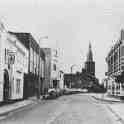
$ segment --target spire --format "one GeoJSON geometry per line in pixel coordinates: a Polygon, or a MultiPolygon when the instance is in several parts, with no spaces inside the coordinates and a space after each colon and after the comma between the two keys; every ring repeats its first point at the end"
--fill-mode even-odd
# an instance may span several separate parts
{"type": "Polygon", "coordinates": [[[87,56],[87,61],[90,62],[88,61],[93,61],[93,57],[91,44],[89,41],[89,48],[87,56]]]}
{"type": "Polygon", "coordinates": [[[91,49],[91,42],[89,42],[89,49],[91,49]]]}

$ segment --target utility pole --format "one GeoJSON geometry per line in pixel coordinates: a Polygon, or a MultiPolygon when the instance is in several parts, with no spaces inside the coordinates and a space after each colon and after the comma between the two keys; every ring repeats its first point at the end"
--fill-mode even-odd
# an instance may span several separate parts
{"type": "Polygon", "coordinates": [[[42,39],[48,39],[48,36],[43,36],[45,37],[41,37],[39,41],[39,48],[38,52],[39,56],[38,69],[38,84],[37,95],[37,99],[40,99],[41,91],[41,85],[40,72],[40,57],[41,53],[40,55],[41,50],[40,47],[41,49],[40,44],[42,39]]]}

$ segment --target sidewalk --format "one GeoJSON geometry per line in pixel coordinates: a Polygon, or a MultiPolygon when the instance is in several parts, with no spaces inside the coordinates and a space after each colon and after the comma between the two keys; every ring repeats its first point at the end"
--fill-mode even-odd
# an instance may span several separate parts
{"type": "Polygon", "coordinates": [[[31,97],[31,98],[21,101],[16,102],[14,103],[1,106],[0,107],[0,116],[3,116],[9,114],[11,112],[13,112],[20,109],[28,106],[34,104],[38,102],[39,101],[35,98],[37,97],[31,97]]]}
{"type": "Polygon", "coordinates": [[[110,111],[116,116],[117,120],[124,124],[124,103],[121,103],[117,104],[108,104],[107,106],[110,111]]]}
{"type": "Polygon", "coordinates": [[[106,94],[102,95],[104,94],[92,94],[91,96],[96,99],[99,100],[103,101],[107,101],[109,103],[105,105],[107,106],[107,108],[112,112],[117,119],[117,121],[118,121],[124,124],[124,101],[113,97],[111,97],[106,94]],[[112,102],[116,102],[116,104],[108,104],[112,102]]]}
{"type": "Polygon", "coordinates": [[[95,94],[91,94],[91,96],[98,100],[104,101],[107,102],[123,102],[123,100],[118,99],[120,98],[115,98],[111,96],[109,96],[106,94],[97,94],[93,93],[95,94]]]}

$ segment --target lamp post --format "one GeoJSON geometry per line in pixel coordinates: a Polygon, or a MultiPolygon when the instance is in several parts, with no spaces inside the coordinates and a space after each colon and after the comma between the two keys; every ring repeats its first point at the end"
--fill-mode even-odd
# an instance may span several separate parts
{"type": "Polygon", "coordinates": [[[70,89],[72,86],[72,75],[73,67],[78,65],[74,64],[73,65],[72,64],[70,68],[71,70],[71,78],[70,89]]]}
{"type": "Polygon", "coordinates": [[[71,67],[71,74],[73,70],[74,65],[75,66],[78,66],[75,64],[74,63],[71,67]]]}
{"type": "Polygon", "coordinates": [[[40,48],[40,44],[42,39],[48,39],[48,36],[42,36],[44,37],[40,37],[39,42],[39,48],[38,52],[39,56],[38,69],[38,89],[37,93],[38,91],[37,95],[37,99],[40,99],[41,87],[40,73],[40,50],[41,52],[40,48]]]}

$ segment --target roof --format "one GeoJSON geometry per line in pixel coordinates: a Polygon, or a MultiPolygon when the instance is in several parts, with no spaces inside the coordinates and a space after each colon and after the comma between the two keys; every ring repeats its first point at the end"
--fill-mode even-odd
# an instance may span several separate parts
{"type": "MultiPolygon", "coordinates": [[[[16,37],[25,47],[29,49],[31,43],[31,47],[38,53],[39,53],[38,48],[39,50],[39,46],[37,42],[31,34],[32,33],[18,32],[14,32],[8,31],[8,33],[9,33],[16,36],[16,37]]],[[[43,50],[41,49],[40,48],[40,53],[41,57],[45,60],[45,54],[43,50]]]]}
{"type": "Polygon", "coordinates": [[[16,36],[19,41],[27,48],[29,49],[29,37],[30,33],[26,33],[18,32],[14,32],[8,31],[8,33],[9,33],[16,36]]]}

